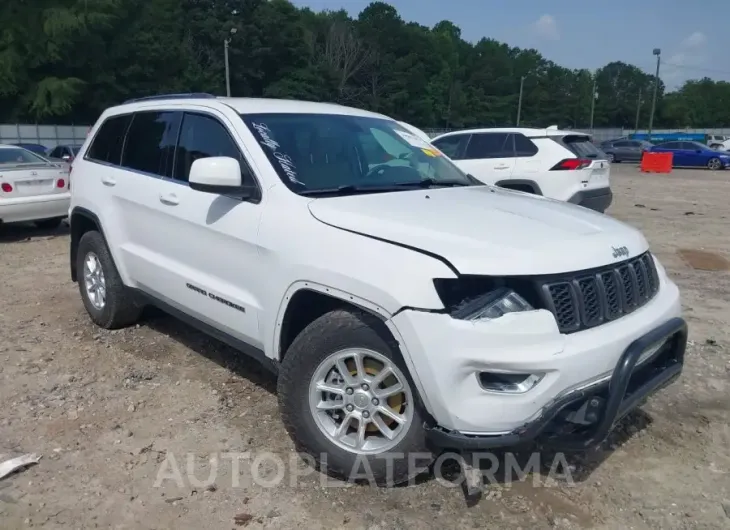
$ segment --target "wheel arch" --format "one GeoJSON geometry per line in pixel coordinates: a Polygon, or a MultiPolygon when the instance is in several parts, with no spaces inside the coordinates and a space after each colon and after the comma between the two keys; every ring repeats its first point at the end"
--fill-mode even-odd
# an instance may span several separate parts
{"type": "Polygon", "coordinates": [[[495,186],[518,191],[526,191],[538,195],[544,195],[539,185],[534,180],[520,179],[504,179],[495,183],[495,186]]]}
{"type": "Polygon", "coordinates": [[[275,323],[271,351],[275,360],[280,361],[296,336],[310,323],[331,310],[350,307],[365,311],[377,317],[391,333],[390,328],[385,324],[393,315],[380,305],[348,292],[316,282],[303,280],[293,283],[287,290],[280,305],[275,323]]]}
{"type": "Polygon", "coordinates": [[[77,282],[77,269],[76,265],[77,259],[77,253],[80,239],[86,232],[93,231],[98,231],[108,246],[101,222],[97,215],[85,208],[81,207],[74,207],[69,217],[70,235],[70,254],[69,252],[71,278],[73,282],[77,282]]]}

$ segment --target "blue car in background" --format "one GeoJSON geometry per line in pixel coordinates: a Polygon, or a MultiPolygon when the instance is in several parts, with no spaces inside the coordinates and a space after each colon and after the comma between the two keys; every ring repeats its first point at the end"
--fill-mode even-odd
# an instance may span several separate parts
{"type": "Polygon", "coordinates": [[[650,148],[649,152],[665,153],[670,151],[673,155],[673,167],[706,167],[713,170],[724,169],[730,167],[730,153],[712,149],[701,143],[693,141],[671,141],[656,145],[650,148]]]}
{"type": "Polygon", "coordinates": [[[40,155],[45,156],[47,149],[46,147],[40,144],[26,143],[17,143],[12,145],[23,148],[32,152],[40,155]]]}

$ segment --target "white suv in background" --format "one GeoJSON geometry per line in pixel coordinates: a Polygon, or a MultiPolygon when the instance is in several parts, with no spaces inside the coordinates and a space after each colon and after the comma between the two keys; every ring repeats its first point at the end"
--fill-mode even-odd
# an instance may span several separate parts
{"type": "Polygon", "coordinates": [[[403,482],[422,470],[437,448],[477,449],[513,445],[534,440],[569,449],[584,449],[603,441],[616,421],[681,373],[686,339],[678,289],[649,250],[643,234],[617,220],[577,206],[485,185],[467,176],[435,148],[385,115],[324,103],[187,95],[146,98],[108,109],[100,117],[74,163],[70,223],[70,265],[85,307],[94,323],[108,330],[134,324],[146,304],[156,305],[260,361],[278,377],[278,398],[284,425],[298,447],[331,473],[350,479],[365,467],[379,483],[403,482]]]}
{"type": "Polygon", "coordinates": [[[578,204],[603,213],[613,201],[609,181],[610,165],[605,156],[591,141],[591,137],[585,134],[561,130],[551,127],[546,129],[516,128],[492,128],[465,130],[442,134],[430,142],[449,157],[464,171],[485,183],[578,204]]]}

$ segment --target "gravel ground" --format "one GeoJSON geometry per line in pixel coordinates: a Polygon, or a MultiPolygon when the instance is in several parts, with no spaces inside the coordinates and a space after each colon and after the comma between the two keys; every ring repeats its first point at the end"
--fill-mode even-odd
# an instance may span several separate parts
{"type": "Polygon", "coordinates": [[[380,529],[426,527],[473,528],[730,528],[730,357],[730,272],[697,271],[677,255],[679,249],[700,249],[730,257],[730,172],[676,171],[670,175],[643,175],[627,165],[614,165],[612,178],[616,199],[609,213],[643,230],[660,259],[681,288],[691,338],[684,377],[627,419],[599,452],[568,457],[573,482],[548,474],[552,455],[540,455],[543,469],[523,481],[493,483],[482,501],[468,507],[461,491],[429,478],[414,485],[388,490],[365,486],[343,487],[300,465],[278,417],[274,381],[252,362],[167,316],[152,313],[139,326],[110,333],[92,327],[68,274],[68,235],[63,230],[44,234],[27,227],[5,227],[0,234],[0,461],[24,453],[41,453],[41,462],[0,481],[0,528],[93,528],[359,528],[380,529]],[[229,453],[249,453],[237,472],[229,453]],[[255,459],[266,451],[278,456],[280,461],[255,459]],[[277,486],[265,487],[281,473],[285,478],[277,486]]]}

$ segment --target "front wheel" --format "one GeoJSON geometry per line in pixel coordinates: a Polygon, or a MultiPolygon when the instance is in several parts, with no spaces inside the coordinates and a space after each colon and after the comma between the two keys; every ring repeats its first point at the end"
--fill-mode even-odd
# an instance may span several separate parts
{"type": "Polygon", "coordinates": [[[282,361],[278,383],[279,405],[285,426],[298,448],[312,457],[321,471],[349,481],[366,480],[383,485],[393,485],[407,481],[427,469],[434,457],[427,446],[424,425],[416,392],[395,342],[379,318],[358,310],[342,309],[327,313],[307,326],[294,341],[282,361]]]}
{"type": "Polygon", "coordinates": [[[713,157],[708,161],[707,166],[710,170],[718,170],[722,168],[722,163],[720,159],[719,158],[715,158],[713,157]]]}

